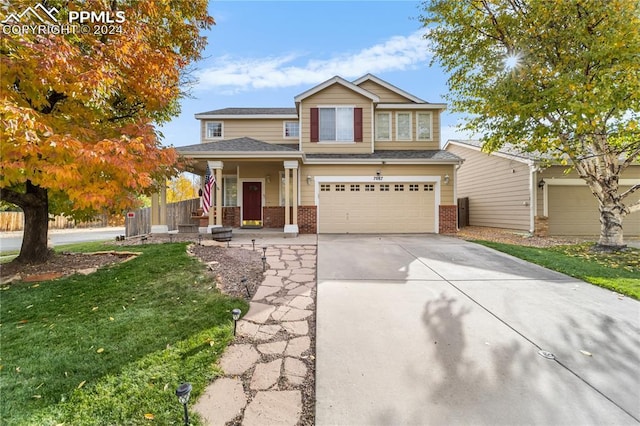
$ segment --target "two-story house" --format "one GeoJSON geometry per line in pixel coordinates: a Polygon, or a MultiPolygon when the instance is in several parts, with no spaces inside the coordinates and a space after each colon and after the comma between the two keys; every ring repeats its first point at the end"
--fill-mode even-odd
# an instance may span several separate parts
{"type": "Polygon", "coordinates": [[[201,130],[201,143],[177,148],[179,153],[193,162],[194,172],[204,175],[207,165],[216,181],[214,204],[208,222],[210,227],[221,226],[280,228],[286,233],[433,233],[455,232],[457,228],[455,190],[456,168],[463,161],[456,155],[440,149],[440,116],[447,105],[427,102],[369,74],[351,82],[336,76],[296,96],[293,108],[226,108],[196,114],[201,130]]]}

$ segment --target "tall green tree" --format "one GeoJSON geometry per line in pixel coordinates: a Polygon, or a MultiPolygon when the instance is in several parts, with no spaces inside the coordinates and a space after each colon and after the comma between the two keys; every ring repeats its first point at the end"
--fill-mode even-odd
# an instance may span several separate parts
{"type": "Polygon", "coordinates": [[[640,2],[633,0],[432,0],[424,2],[422,19],[435,59],[449,74],[449,100],[453,110],[469,114],[463,128],[482,134],[483,148],[490,153],[508,142],[525,152],[538,151],[552,155],[555,160],[573,168],[588,185],[599,204],[601,231],[598,244],[605,248],[615,249],[624,246],[623,220],[626,215],[640,211],[640,201],[631,201],[630,195],[640,189],[640,182],[622,191],[619,184],[622,172],[640,159],[640,2]]]}
{"type": "Polygon", "coordinates": [[[189,66],[199,58],[206,42],[200,32],[215,23],[207,13],[208,0],[165,0],[147,1],[125,0],[41,1],[35,7],[33,1],[18,1],[6,3],[0,11],[3,21],[0,36],[0,198],[21,207],[26,217],[23,241],[17,261],[34,263],[46,261],[49,253],[47,247],[48,217],[53,208],[73,216],[85,216],[97,211],[120,212],[135,205],[139,194],[152,192],[156,184],[176,174],[178,157],[175,149],[163,147],[155,127],[177,114],[189,66]],[[91,13],[99,22],[69,23],[71,16],[91,13]],[[39,31],[43,20],[54,26],[67,28],[62,32],[39,31]]]}

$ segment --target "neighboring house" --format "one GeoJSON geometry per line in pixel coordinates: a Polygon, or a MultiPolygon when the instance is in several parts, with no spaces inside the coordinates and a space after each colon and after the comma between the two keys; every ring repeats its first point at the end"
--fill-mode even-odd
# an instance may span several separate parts
{"type": "MultiPolygon", "coordinates": [[[[457,156],[440,149],[440,115],[447,105],[426,102],[372,75],[368,74],[352,82],[336,76],[296,96],[293,108],[227,108],[196,114],[201,130],[201,143],[176,148],[181,155],[193,161],[193,172],[204,175],[207,164],[216,179],[215,205],[208,219],[209,227],[222,226],[279,228],[288,233],[437,233],[457,231],[454,170],[463,161],[457,156]]],[[[156,226],[161,224],[161,215],[156,215],[156,226]]]]}
{"type": "MultiPolygon", "coordinates": [[[[457,171],[457,197],[469,197],[469,225],[493,227],[521,230],[544,235],[570,236],[594,236],[600,233],[598,203],[586,184],[574,171],[566,173],[567,166],[555,165],[544,168],[541,164],[539,155],[519,152],[508,145],[498,151],[488,154],[481,151],[481,142],[476,140],[449,140],[444,147],[446,151],[464,158],[464,162],[457,171]]],[[[640,236],[640,212],[625,216],[623,225],[626,236],[640,236]]],[[[623,190],[640,181],[640,165],[633,164],[623,174],[620,183],[623,190]]],[[[629,202],[640,199],[640,191],[629,198],[629,202]]]]}

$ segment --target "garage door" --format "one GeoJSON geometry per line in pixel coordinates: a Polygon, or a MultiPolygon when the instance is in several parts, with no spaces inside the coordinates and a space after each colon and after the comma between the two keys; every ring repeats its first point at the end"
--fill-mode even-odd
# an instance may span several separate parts
{"type": "MultiPolygon", "coordinates": [[[[549,216],[549,235],[599,235],[600,231],[599,213],[597,201],[588,188],[584,186],[549,186],[548,204],[549,216]]],[[[637,237],[640,233],[640,214],[636,213],[626,216],[623,224],[625,235],[637,237]]],[[[621,187],[622,191],[629,188],[621,187]]]]}
{"type": "Polygon", "coordinates": [[[435,183],[353,183],[345,182],[343,183],[321,183],[319,189],[319,233],[384,233],[435,232],[435,183]]]}

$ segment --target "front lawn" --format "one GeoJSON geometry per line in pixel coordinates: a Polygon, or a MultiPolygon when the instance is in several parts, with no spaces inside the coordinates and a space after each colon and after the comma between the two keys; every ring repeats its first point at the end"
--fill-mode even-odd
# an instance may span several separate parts
{"type": "Polygon", "coordinates": [[[546,248],[539,248],[476,240],[476,242],[522,259],[588,282],[640,300],[640,250],[629,248],[624,251],[612,253],[597,252],[592,250],[594,244],[565,245],[546,248]]]}
{"type": "MultiPolygon", "coordinates": [[[[1,340],[0,355],[0,417],[6,425],[81,425],[128,424],[181,424],[183,411],[175,395],[175,389],[183,380],[193,383],[192,400],[203,391],[206,384],[219,373],[214,364],[232,337],[231,309],[238,307],[245,313],[248,306],[245,301],[224,296],[215,287],[215,283],[197,260],[187,255],[184,243],[135,246],[142,254],[133,260],[102,269],[88,276],[75,275],[64,279],[39,283],[14,283],[1,288],[0,323],[1,340]]],[[[96,244],[94,250],[123,249],[96,244]]]]}

